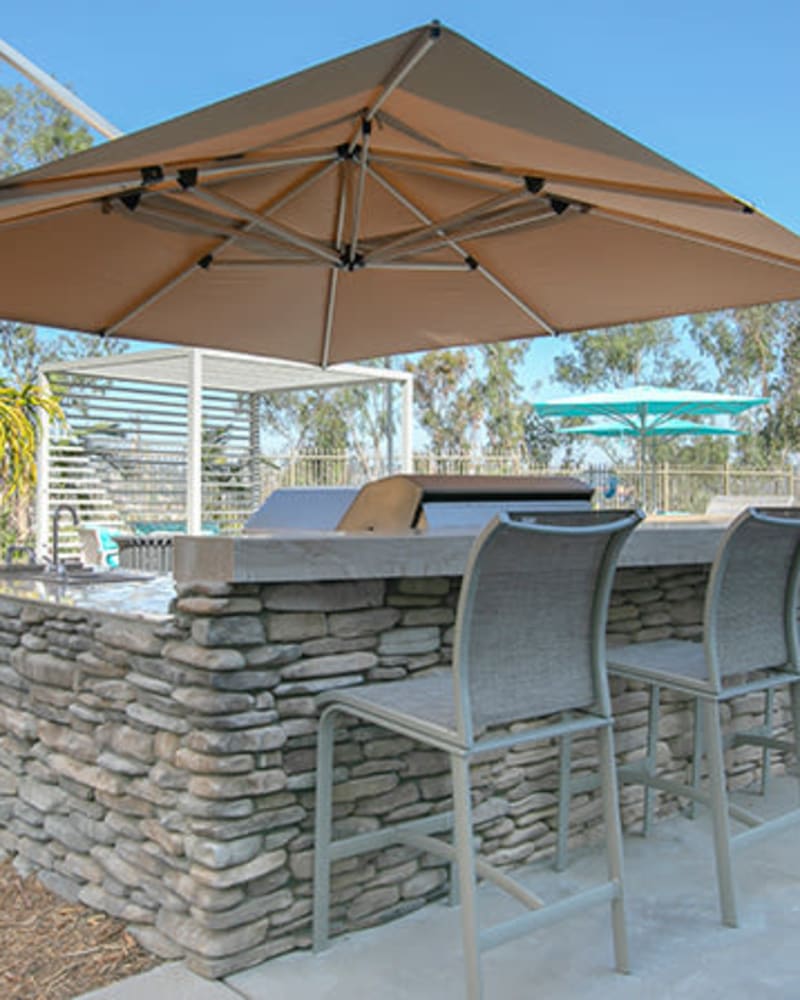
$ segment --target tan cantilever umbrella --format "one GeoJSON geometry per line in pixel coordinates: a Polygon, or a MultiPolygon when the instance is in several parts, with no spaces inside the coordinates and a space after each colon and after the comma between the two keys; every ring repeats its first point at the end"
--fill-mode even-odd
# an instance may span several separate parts
{"type": "Polygon", "coordinates": [[[715,308],[800,297],[800,239],[740,201],[695,177],[566,102],[449,30],[433,24],[0,184],[0,317],[128,337],[234,349],[323,364],[450,345],[525,337],[715,308]]]}

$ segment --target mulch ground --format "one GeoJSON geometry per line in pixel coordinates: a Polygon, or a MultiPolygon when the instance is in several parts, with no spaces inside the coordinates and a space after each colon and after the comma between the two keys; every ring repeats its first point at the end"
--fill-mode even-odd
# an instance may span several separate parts
{"type": "Polygon", "coordinates": [[[0,864],[0,997],[4,1000],[67,1000],[158,965],[161,960],[142,949],[126,931],[123,922],[80,905],[67,903],[40,885],[34,876],[22,879],[8,861],[0,864]]]}

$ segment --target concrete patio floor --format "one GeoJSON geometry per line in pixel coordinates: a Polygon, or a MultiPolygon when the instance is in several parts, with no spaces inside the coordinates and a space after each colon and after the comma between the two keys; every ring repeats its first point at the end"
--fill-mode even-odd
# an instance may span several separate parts
{"type": "MultiPolygon", "coordinates": [[[[627,900],[632,972],[627,977],[613,972],[608,906],[602,906],[486,953],[483,961],[486,1000],[540,997],[550,1000],[621,1000],[701,998],[705,1000],[797,1000],[800,996],[800,853],[796,827],[736,853],[741,927],[730,929],[720,925],[708,818],[703,813],[694,822],[680,816],[659,822],[648,840],[629,834],[625,841],[627,900]]],[[[348,1000],[359,997],[379,997],[384,1000],[459,1000],[463,995],[459,914],[441,902],[388,925],[337,938],[326,953],[316,956],[300,951],[216,982],[203,981],[177,962],[83,996],[80,1000],[272,1000],[348,1000]]],[[[545,867],[528,870],[522,880],[549,900],[604,877],[603,851],[594,849],[577,855],[567,871],[558,875],[545,867]]],[[[518,905],[490,887],[481,887],[482,918],[488,923],[519,911],[518,905]]],[[[787,778],[774,781],[765,813],[798,802],[797,783],[787,778]]]]}

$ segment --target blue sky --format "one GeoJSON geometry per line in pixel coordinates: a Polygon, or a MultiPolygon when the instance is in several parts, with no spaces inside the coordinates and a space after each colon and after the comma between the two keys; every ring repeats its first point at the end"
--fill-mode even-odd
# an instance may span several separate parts
{"type": "MultiPolygon", "coordinates": [[[[268,0],[193,1],[162,0],[157,4],[122,4],[109,0],[28,0],[28,4],[5,4],[0,23],[0,37],[77,92],[80,97],[124,131],[132,131],[280,77],[436,18],[568,99],[710,181],[750,201],[783,224],[800,233],[800,57],[800,4],[795,0],[676,0],[664,5],[637,0],[563,0],[553,5],[511,2],[368,3],[360,1],[278,3],[268,0]]],[[[539,340],[532,348],[531,371],[544,376],[557,345],[539,340]]],[[[0,85],[20,79],[0,63],[0,85]]]]}

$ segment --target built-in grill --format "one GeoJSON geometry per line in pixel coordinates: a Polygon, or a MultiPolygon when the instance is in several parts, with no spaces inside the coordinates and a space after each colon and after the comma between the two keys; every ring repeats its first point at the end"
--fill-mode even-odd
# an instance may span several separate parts
{"type": "Polygon", "coordinates": [[[363,486],[337,525],[338,531],[392,534],[413,531],[432,533],[480,529],[492,516],[503,510],[525,513],[547,510],[587,510],[591,507],[592,488],[577,479],[564,477],[409,475],[401,474],[373,481],[363,486]]]}
{"type": "Polygon", "coordinates": [[[450,531],[478,531],[497,511],[511,510],[523,513],[547,510],[585,510],[591,507],[592,488],[577,479],[565,477],[401,475],[371,481],[360,489],[338,487],[279,488],[272,493],[246,523],[244,531],[313,531],[368,532],[387,534],[410,532],[440,533],[450,531]]]}

